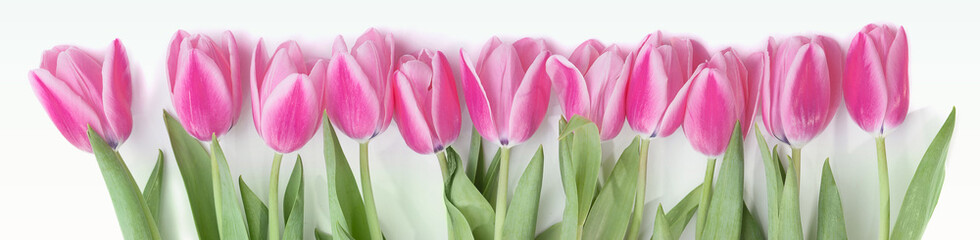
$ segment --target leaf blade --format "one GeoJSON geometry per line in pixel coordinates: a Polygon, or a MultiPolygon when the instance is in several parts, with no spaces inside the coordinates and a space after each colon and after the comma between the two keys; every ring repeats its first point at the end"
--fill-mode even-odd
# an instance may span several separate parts
{"type": "Polygon", "coordinates": [[[584,225],[583,239],[621,239],[625,236],[633,204],[638,173],[639,149],[640,140],[637,136],[623,152],[614,167],[607,182],[600,191],[595,200],[584,225]]]}
{"type": "Polygon", "coordinates": [[[540,197],[543,174],[543,147],[540,146],[528,164],[524,172],[519,180],[513,196],[507,209],[506,216],[504,220],[504,239],[531,239],[535,238],[537,217],[540,197]]]}
{"type": "Polygon", "coordinates": [[[164,121],[166,126],[176,162],[184,183],[197,232],[200,239],[220,239],[218,231],[216,211],[214,207],[214,201],[210,161],[210,155],[196,138],[190,136],[179,122],[164,110],[164,121]]]}
{"type": "Polygon", "coordinates": [[[367,220],[363,202],[352,172],[338,140],[335,130],[324,112],[323,122],[324,156],[326,169],[329,200],[329,209],[331,220],[331,227],[337,239],[370,239],[370,233],[367,227],[367,220]]]}
{"type": "Polygon", "coordinates": [[[921,238],[937,204],[945,176],[945,164],[950,142],[955,125],[956,111],[955,106],[923,156],[911,180],[900,209],[897,220],[891,233],[892,239],[899,240],[921,238]]]}
{"type": "Polygon", "coordinates": [[[151,212],[129,169],[119,154],[108,145],[90,126],[88,132],[88,137],[108,191],[123,235],[125,239],[160,239],[159,231],[151,212]]]}
{"type": "Polygon", "coordinates": [[[722,163],[721,169],[717,179],[717,185],[713,188],[709,207],[708,218],[701,236],[705,239],[737,239],[741,234],[743,195],[744,164],[743,159],[744,156],[740,123],[736,123],[722,163]]]}

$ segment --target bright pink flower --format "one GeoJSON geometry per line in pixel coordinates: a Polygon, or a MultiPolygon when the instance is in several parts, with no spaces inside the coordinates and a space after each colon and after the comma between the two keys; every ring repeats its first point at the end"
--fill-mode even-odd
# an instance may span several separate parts
{"type": "Polygon", "coordinates": [[[621,130],[625,120],[625,113],[626,87],[633,60],[633,55],[626,56],[618,46],[605,47],[598,40],[588,40],[576,48],[568,59],[559,55],[554,55],[549,58],[546,65],[547,73],[551,78],[557,92],[565,118],[570,119],[577,114],[597,123],[602,141],[614,138],[621,130]]]}
{"type": "Polygon", "coordinates": [[[452,70],[446,57],[442,52],[437,51],[433,53],[427,50],[422,50],[416,56],[406,55],[399,60],[400,64],[394,75],[394,118],[402,135],[408,146],[418,153],[427,154],[440,151],[456,140],[460,131],[461,120],[459,100],[452,70]]]}
{"type": "Polygon", "coordinates": [[[869,24],[856,35],[852,41],[848,51],[843,86],[845,104],[852,118],[865,131],[877,134],[883,134],[886,130],[901,124],[907,115],[909,100],[908,49],[906,34],[903,27],[899,27],[896,32],[893,26],[869,24]]]}
{"type": "Polygon", "coordinates": [[[801,147],[825,129],[834,116],[841,100],[841,83],[843,63],[843,57],[839,44],[833,39],[819,35],[812,38],[798,36],[787,39],[778,45],[774,39],[770,37],[767,51],[752,55],[747,64],[751,76],[762,79],[761,96],[761,109],[763,122],[768,131],[776,138],[794,147],[801,147]]]}
{"type": "Polygon", "coordinates": [[[211,140],[212,134],[220,136],[227,132],[233,126],[239,115],[242,103],[240,80],[238,49],[236,41],[232,33],[227,31],[223,34],[220,46],[207,36],[198,34],[191,35],[181,29],[174,35],[170,43],[167,63],[169,78],[170,90],[174,107],[181,123],[190,134],[196,138],[203,141],[211,140]]]}
{"type": "Polygon", "coordinates": [[[120,41],[116,38],[101,62],[84,51],[74,46],[58,46],[44,52],[40,68],[29,72],[29,80],[37,97],[58,129],[67,140],[78,148],[88,152],[92,151],[86,128],[91,127],[97,133],[104,138],[109,145],[114,147],[123,142],[129,137],[132,127],[131,101],[132,97],[130,68],[125,49],[120,41]]]}
{"type": "Polygon", "coordinates": [[[662,41],[661,32],[646,37],[640,46],[632,70],[626,93],[626,117],[631,127],[636,131],[649,137],[668,136],[678,128],[683,120],[684,103],[676,98],[678,92],[685,83],[691,76],[696,66],[709,59],[707,52],[701,44],[691,39],[681,38],[674,38],[669,41],[662,41]]]}
{"type": "Polygon", "coordinates": [[[741,122],[741,129],[743,138],[750,128],[757,109],[761,79],[749,77],[747,70],[737,54],[730,48],[716,54],[706,63],[699,66],[693,77],[678,93],[678,98],[686,100],[686,112],[683,123],[684,133],[694,148],[705,155],[720,156],[726,149],[736,121],[741,122]]]}
{"type": "Polygon", "coordinates": [[[523,38],[511,44],[505,44],[495,37],[486,43],[475,65],[469,59],[464,51],[460,49],[462,85],[469,114],[478,132],[487,140],[505,146],[511,146],[519,144],[531,137],[540,125],[547,111],[550,94],[551,82],[545,70],[545,63],[550,55],[542,39],[523,38]]]}
{"type": "Polygon", "coordinates": [[[376,136],[385,130],[391,123],[393,111],[393,93],[391,81],[394,68],[394,46],[392,34],[383,35],[375,29],[370,29],[357,39],[349,53],[343,38],[338,36],[333,46],[333,56],[327,70],[328,75],[326,93],[328,105],[327,110],[332,122],[346,135],[359,141],[366,141],[376,136]]]}
{"type": "Polygon", "coordinates": [[[281,153],[288,153],[297,150],[310,140],[321,124],[323,104],[323,90],[326,79],[326,60],[316,60],[312,67],[308,66],[298,44],[292,41],[282,43],[275,51],[270,59],[265,49],[263,41],[261,38],[254,51],[251,66],[251,80],[252,114],[256,129],[259,134],[271,148],[281,153]]]}

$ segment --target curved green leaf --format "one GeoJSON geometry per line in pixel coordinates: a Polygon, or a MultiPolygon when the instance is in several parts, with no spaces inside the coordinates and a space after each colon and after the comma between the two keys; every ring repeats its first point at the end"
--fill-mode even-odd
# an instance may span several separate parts
{"type": "Polygon", "coordinates": [[[332,231],[337,239],[370,239],[370,233],[367,227],[367,220],[363,202],[356,182],[340,145],[335,131],[324,112],[323,121],[324,155],[327,177],[327,183],[332,231]]]}
{"type": "Polygon", "coordinates": [[[774,233],[778,231],[779,201],[783,185],[783,176],[781,168],[782,166],[775,154],[775,147],[771,153],[769,147],[760,130],[758,125],[754,125],[754,129],[758,146],[760,150],[765,171],[768,209],[768,230],[770,237],[775,236],[774,233]]]}
{"type": "MultiPolygon", "coordinates": [[[[494,212],[493,208],[470,181],[468,177],[460,172],[461,161],[459,156],[453,148],[450,147],[446,149],[447,161],[447,165],[451,166],[449,169],[451,181],[448,183],[446,195],[447,201],[447,208],[451,207],[450,211],[458,211],[462,216],[466,222],[467,228],[471,230],[471,235],[477,239],[492,239],[494,228],[494,212]]],[[[450,221],[457,217],[450,215],[450,221]]]]}
{"type": "Polygon", "coordinates": [[[482,192],[484,197],[491,205],[495,207],[496,197],[496,192],[498,179],[497,176],[499,173],[501,153],[501,149],[498,148],[486,172],[485,177],[476,184],[477,188],[482,192]]]}
{"type": "Polygon", "coordinates": [[[741,234],[743,195],[743,185],[744,171],[742,135],[740,129],[740,123],[736,123],[726,151],[716,185],[712,190],[711,198],[709,206],[708,217],[702,235],[703,239],[737,239],[741,234]]]}
{"type": "Polygon", "coordinates": [[[153,216],[129,169],[119,154],[114,150],[89,126],[88,137],[94,154],[110,195],[124,239],[160,239],[159,231],[153,216]]]}
{"type": "Polygon", "coordinates": [[[268,208],[256,194],[248,186],[240,176],[239,179],[239,185],[245,212],[245,215],[248,228],[249,236],[251,240],[264,240],[268,239],[268,208]]]}
{"type": "Polygon", "coordinates": [[[663,206],[659,204],[655,219],[653,233],[651,240],[676,240],[673,234],[668,220],[664,213],[663,206]]]}
{"type": "Polygon", "coordinates": [[[792,164],[787,164],[788,168],[784,182],[784,186],[779,206],[779,230],[778,235],[769,237],[776,239],[803,239],[803,234],[799,203],[799,189],[797,181],[795,166],[792,164]]]}
{"type": "Polygon", "coordinates": [[[601,162],[601,148],[598,128],[595,124],[580,116],[576,115],[566,125],[562,118],[559,125],[563,126],[559,139],[559,163],[563,187],[566,197],[561,234],[563,239],[575,239],[590,209],[595,194],[601,162]]]}
{"type": "Polygon", "coordinates": [[[741,235],[740,239],[745,240],[762,240],[766,239],[762,228],[759,224],[757,220],[749,210],[746,205],[743,204],[743,211],[741,231],[741,235]]]}
{"type": "Polygon", "coordinates": [[[218,231],[216,212],[214,205],[214,201],[211,171],[210,155],[196,138],[189,135],[181,124],[168,113],[165,110],[163,115],[176,162],[184,183],[199,239],[220,239],[218,231]]]}
{"type": "Polygon", "coordinates": [[[219,233],[222,239],[249,239],[248,234],[248,230],[244,223],[245,219],[240,210],[241,206],[236,195],[233,182],[225,156],[216,137],[212,135],[211,148],[211,159],[212,179],[216,213],[218,217],[217,222],[219,233]]]}
{"type": "Polygon", "coordinates": [[[670,228],[671,234],[669,235],[676,238],[680,237],[686,227],[692,218],[696,214],[699,204],[702,185],[699,185],[693,189],[676,205],[665,215],[670,228]]]}
{"type": "Polygon", "coordinates": [[[504,239],[533,239],[536,232],[536,225],[540,196],[543,173],[543,147],[539,146],[537,151],[528,164],[524,172],[519,180],[513,196],[508,206],[504,223],[504,239]]]}
{"type": "Polygon", "coordinates": [[[162,150],[158,150],[158,156],[157,161],[148,180],[143,190],[143,196],[156,223],[160,225],[160,203],[162,187],[162,180],[164,164],[163,163],[164,158],[162,150]]]}
{"type": "Polygon", "coordinates": [[[303,240],[304,212],[304,192],[303,165],[301,157],[297,156],[296,162],[292,171],[285,190],[283,205],[283,212],[285,221],[285,227],[283,233],[283,239],[287,240],[291,240],[295,239],[299,240],[303,240]]]}
{"type": "Polygon", "coordinates": [[[447,208],[448,237],[448,239],[459,240],[470,240],[474,239],[473,233],[470,226],[462,212],[459,211],[448,199],[444,199],[445,204],[447,208]]]}
{"type": "Polygon", "coordinates": [[[624,239],[632,210],[638,172],[636,171],[638,167],[640,138],[636,137],[632,142],[623,152],[614,167],[607,182],[599,192],[588,215],[584,226],[583,239],[624,239]]]}
{"type": "Polygon", "coordinates": [[[322,232],[320,229],[315,229],[315,239],[318,240],[332,240],[332,236],[330,234],[322,232]]]}
{"type": "Polygon", "coordinates": [[[562,222],[558,222],[549,227],[544,231],[536,236],[534,239],[537,240],[556,240],[563,239],[560,235],[560,231],[562,226],[562,222]]]}
{"type": "Polygon", "coordinates": [[[483,179],[486,174],[485,163],[485,157],[483,156],[482,137],[474,127],[471,134],[471,139],[469,149],[468,159],[466,167],[466,174],[472,183],[479,181],[476,179],[483,179]]]}
{"type": "Polygon", "coordinates": [[[956,109],[954,107],[947,119],[928,148],[921,160],[912,178],[907,190],[890,238],[894,240],[917,239],[921,238],[937,204],[941,192],[945,174],[945,164],[950,142],[955,124],[956,109]]]}
{"type": "Polygon", "coordinates": [[[818,216],[817,239],[847,239],[845,223],[844,218],[844,214],[836,182],[829,164],[829,158],[824,161],[818,206],[818,216]]]}

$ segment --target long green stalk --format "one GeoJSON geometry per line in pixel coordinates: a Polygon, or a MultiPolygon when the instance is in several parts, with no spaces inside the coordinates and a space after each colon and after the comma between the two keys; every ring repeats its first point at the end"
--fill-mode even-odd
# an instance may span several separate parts
{"type": "Polygon", "coordinates": [[[801,169],[801,149],[799,148],[792,148],[792,160],[795,168],[796,174],[797,179],[796,179],[798,184],[800,183],[801,169]]]}
{"type": "Polygon", "coordinates": [[[508,173],[510,154],[510,147],[502,147],[500,157],[501,155],[498,176],[497,189],[495,207],[495,224],[494,239],[499,240],[503,239],[503,227],[506,214],[507,204],[508,173]]]}
{"type": "Polygon", "coordinates": [[[643,210],[645,202],[645,191],[646,189],[648,153],[650,142],[650,138],[642,138],[641,140],[639,152],[639,163],[637,171],[638,171],[635,196],[634,201],[633,214],[630,227],[627,235],[627,239],[637,239],[642,222],[643,216],[643,210]]]}
{"type": "Polygon", "coordinates": [[[884,240],[889,239],[890,225],[890,199],[889,180],[884,136],[876,137],[878,164],[878,169],[880,200],[879,235],[879,239],[884,240]]]}
{"type": "Polygon", "coordinates": [[[378,217],[372,189],[372,183],[370,175],[368,156],[368,142],[360,143],[360,165],[359,165],[362,190],[364,201],[365,210],[367,214],[367,224],[373,240],[382,240],[382,234],[380,229],[378,217]]]}
{"type": "Polygon", "coordinates": [[[268,200],[269,204],[268,209],[268,213],[269,239],[280,239],[278,212],[279,208],[278,203],[278,186],[280,169],[282,154],[277,152],[274,156],[272,169],[270,175],[270,180],[268,200]]]}
{"type": "Polygon", "coordinates": [[[440,165],[441,171],[443,177],[443,181],[445,182],[449,180],[449,175],[447,163],[447,159],[445,151],[440,151],[436,153],[436,155],[440,165]]]}

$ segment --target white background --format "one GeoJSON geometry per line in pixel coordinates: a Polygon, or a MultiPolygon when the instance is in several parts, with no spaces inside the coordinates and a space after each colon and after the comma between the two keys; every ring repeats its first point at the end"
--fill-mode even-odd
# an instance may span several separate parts
{"type": "MultiPolygon", "coordinates": [[[[164,3],[101,3],[19,1],[2,3],[0,33],[0,122],[0,229],[5,239],[122,238],[109,197],[93,156],[72,147],[52,124],[28,85],[27,72],[38,67],[42,51],[59,44],[71,44],[102,53],[113,38],[120,38],[128,50],[134,77],[134,131],[120,150],[141,186],[149,175],[158,148],[166,154],[161,227],[164,239],[196,239],[196,235],[183,184],[173,158],[160,110],[171,110],[164,63],[169,39],[178,28],[214,36],[227,29],[235,32],[245,64],[258,37],[265,37],[269,49],[288,38],[299,42],[308,57],[328,57],[334,37],[341,34],[350,42],[370,26],[395,34],[398,54],[414,52],[423,47],[445,51],[459,74],[455,52],[462,48],[473,54],[494,34],[509,42],[523,36],[544,37],[555,53],[567,54],[588,37],[633,48],[647,34],[661,29],[668,35],[695,35],[713,51],[732,45],[745,55],[763,47],[768,36],[784,37],[796,34],[828,34],[848,46],[851,37],[867,23],[882,22],[906,26],[910,48],[911,104],[908,120],[887,137],[891,181],[892,217],[893,222],[916,164],[953,105],[958,107],[957,125],[950,149],[944,188],[924,239],[964,238],[977,230],[979,164],[969,151],[976,150],[978,133],[978,66],[977,6],[973,2],[857,3],[852,2],[770,3],[632,3],[576,2],[537,3],[519,2],[465,3],[450,1],[439,3],[371,3],[356,1],[324,3],[214,3],[168,1],[164,3]]],[[[442,239],[446,237],[440,178],[435,157],[418,155],[405,146],[394,125],[371,143],[371,167],[382,229],[390,239],[442,239]]],[[[874,143],[871,136],[861,131],[848,117],[842,105],[835,121],[803,150],[801,205],[805,234],[814,237],[820,166],[830,156],[842,197],[850,239],[876,238],[878,222],[878,197],[874,143]]],[[[690,147],[681,131],[670,137],[652,141],[645,216],[652,216],[659,202],[670,208],[703,179],[704,158],[690,147]]],[[[515,149],[510,169],[511,191],[537,144],[544,144],[546,161],[538,224],[539,232],[560,220],[563,203],[556,153],[558,106],[553,100],[545,122],[531,140],[515,149]]],[[[222,140],[234,176],[242,175],[259,196],[266,196],[272,152],[255,133],[247,103],[236,126],[222,140]]],[[[299,153],[305,157],[307,190],[306,237],[311,240],[313,227],[329,229],[321,135],[317,135],[299,153]]],[[[765,177],[753,135],[746,146],[745,199],[762,224],[766,222],[765,177]]],[[[605,171],[610,171],[614,158],[635,134],[627,126],[615,141],[604,143],[605,171]]],[[[462,134],[454,146],[465,154],[471,125],[465,118],[462,134]]],[[[341,135],[341,141],[348,156],[357,156],[355,142],[341,135]]],[[[288,177],[296,154],[289,154],[283,162],[282,182],[288,177]]],[[[651,236],[652,218],[646,217],[642,238],[651,236]]],[[[689,227],[684,238],[693,238],[689,227]]],[[[356,175],[358,163],[350,162],[356,175]]]]}

